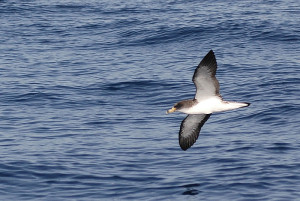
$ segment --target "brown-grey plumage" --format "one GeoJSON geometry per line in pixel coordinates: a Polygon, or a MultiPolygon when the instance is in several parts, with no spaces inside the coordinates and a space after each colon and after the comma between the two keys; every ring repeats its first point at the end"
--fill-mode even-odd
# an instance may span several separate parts
{"type": "MultiPolygon", "coordinates": [[[[178,103],[181,107],[190,107],[197,103],[197,99],[201,99],[207,95],[209,96],[216,95],[220,96],[219,93],[219,83],[215,76],[217,68],[217,64],[214,53],[211,49],[205,57],[204,57],[195,70],[192,80],[196,87],[196,94],[194,99],[191,104],[191,100],[182,101],[178,103]]],[[[186,150],[192,146],[196,141],[200,133],[201,128],[204,124],[209,118],[211,114],[190,114],[183,120],[180,127],[179,136],[179,144],[182,150],[186,150]]]]}
{"type": "Polygon", "coordinates": [[[211,114],[194,114],[196,115],[190,114],[183,120],[180,127],[179,136],[179,144],[182,150],[186,150],[192,146],[196,141],[198,138],[201,128],[204,124],[209,118],[211,114]]]}
{"type": "Polygon", "coordinates": [[[174,107],[178,110],[185,108],[187,108],[191,107],[196,104],[197,104],[197,100],[195,99],[191,100],[184,100],[179,102],[174,105],[174,107]]]}
{"type": "Polygon", "coordinates": [[[193,81],[196,87],[196,93],[194,99],[187,100],[181,101],[175,104],[171,109],[167,110],[167,114],[172,113],[176,111],[183,112],[189,115],[182,121],[180,128],[179,135],[179,141],[180,147],[184,150],[186,150],[192,146],[196,141],[199,135],[201,128],[204,124],[209,118],[212,113],[217,112],[221,112],[235,109],[249,106],[251,103],[240,102],[224,101],[220,94],[220,88],[218,80],[216,78],[217,62],[213,51],[211,49],[206,56],[202,60],[197,67],[194,73],[192,81],[193,81]]]}
{"type": "Polygon", "coordinates": [[[196,92],[195,99],[202,99],[208,96],[213,96],[217,95],[220,96],[219,89],[219,83],[215,76],[216,75],[217,65],[216,59],[213,51],[211,49],[206,56],[205,56],[196,69],[194,73],[192,81],[193,81],[196,87],[196,92]]]}

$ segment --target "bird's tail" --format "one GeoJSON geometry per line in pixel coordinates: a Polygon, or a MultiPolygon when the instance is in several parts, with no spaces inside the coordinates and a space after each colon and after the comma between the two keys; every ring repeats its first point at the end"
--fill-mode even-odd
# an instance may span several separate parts
{"type": "Polygon", "coordinates": [[[227,106],[228,110],[231,110],[244,107],[248,107],[250,104],[251,103],[241,102],[234,102],[226,101],[227,105],[226,108],[227,106]]]}

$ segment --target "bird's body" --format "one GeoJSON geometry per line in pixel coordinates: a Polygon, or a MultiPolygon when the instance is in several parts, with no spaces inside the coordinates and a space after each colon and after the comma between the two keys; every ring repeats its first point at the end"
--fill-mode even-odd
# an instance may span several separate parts
{"type": "Polygon", "coordinates": [[[226,111],[249,106],[249,103],[245,103],[228,101],[224,101],[221,96],[219,92],[219,83],[215,76],[217,67],[215,56],[212,49],[203,59],[198,66],[194,72],[193,81],[196,87],[196,93],[194,99],[181,101],[175,104],[174,107],[167,111],[167,114],[177,111],[182,112],[189,115],[182,121],[180,128],[179,135],[179,141],[180,147],[184,150],[186,150],[193,145],[196,141],[199,135],[201,128],[208,119],[212,113],[226,111]]]}
{"type": "Polygon", "coordinates": [[[206,99],[200,100],[199,101],[196,99],[192,100],[188,100],[186,101],[191,101],[193,102],[192,107],[182,109],[181,112],[188,114],[209,114],[217,112],[222,112],[224,111],[236,109],[242,107],[248,106],[248,104],[247,103],[231,102],[227,101],[223,101],[221,97],[217,96],[213,96],[206,99]]]}
{"type": "Polygon", "coordinates": [[[192,102],[192,107],[182,109],[181,112],[188,114],[208,114],[230,110],[236,109],[242,107],[248,106],[248,104],[246,103],[233,102],[223,101],[221,97],[217,96],[213,96],[211,97],[206,98],[208,99],[198,100],[197,99],[191,100],[186,100],[192,102]]]}

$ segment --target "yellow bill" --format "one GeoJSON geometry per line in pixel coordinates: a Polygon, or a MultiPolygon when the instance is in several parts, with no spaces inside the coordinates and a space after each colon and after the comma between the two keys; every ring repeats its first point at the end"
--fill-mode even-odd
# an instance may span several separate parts
{"type": "Polygon", "coordinates": [[[172,109],[167,110],[166,114],[172,113],[176,111],[176,108],[174,107],[170,108],[172,109]]]}

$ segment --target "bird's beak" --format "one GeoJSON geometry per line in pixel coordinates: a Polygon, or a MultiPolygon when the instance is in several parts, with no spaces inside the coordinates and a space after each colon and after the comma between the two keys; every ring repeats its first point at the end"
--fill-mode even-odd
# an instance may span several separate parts
{"type": "Polygon", "coordinates": [[[172,113],[176,111],[176,108],[174,107],[170,108],[172,109],[167,110],[166,114],[172,113]]]}

